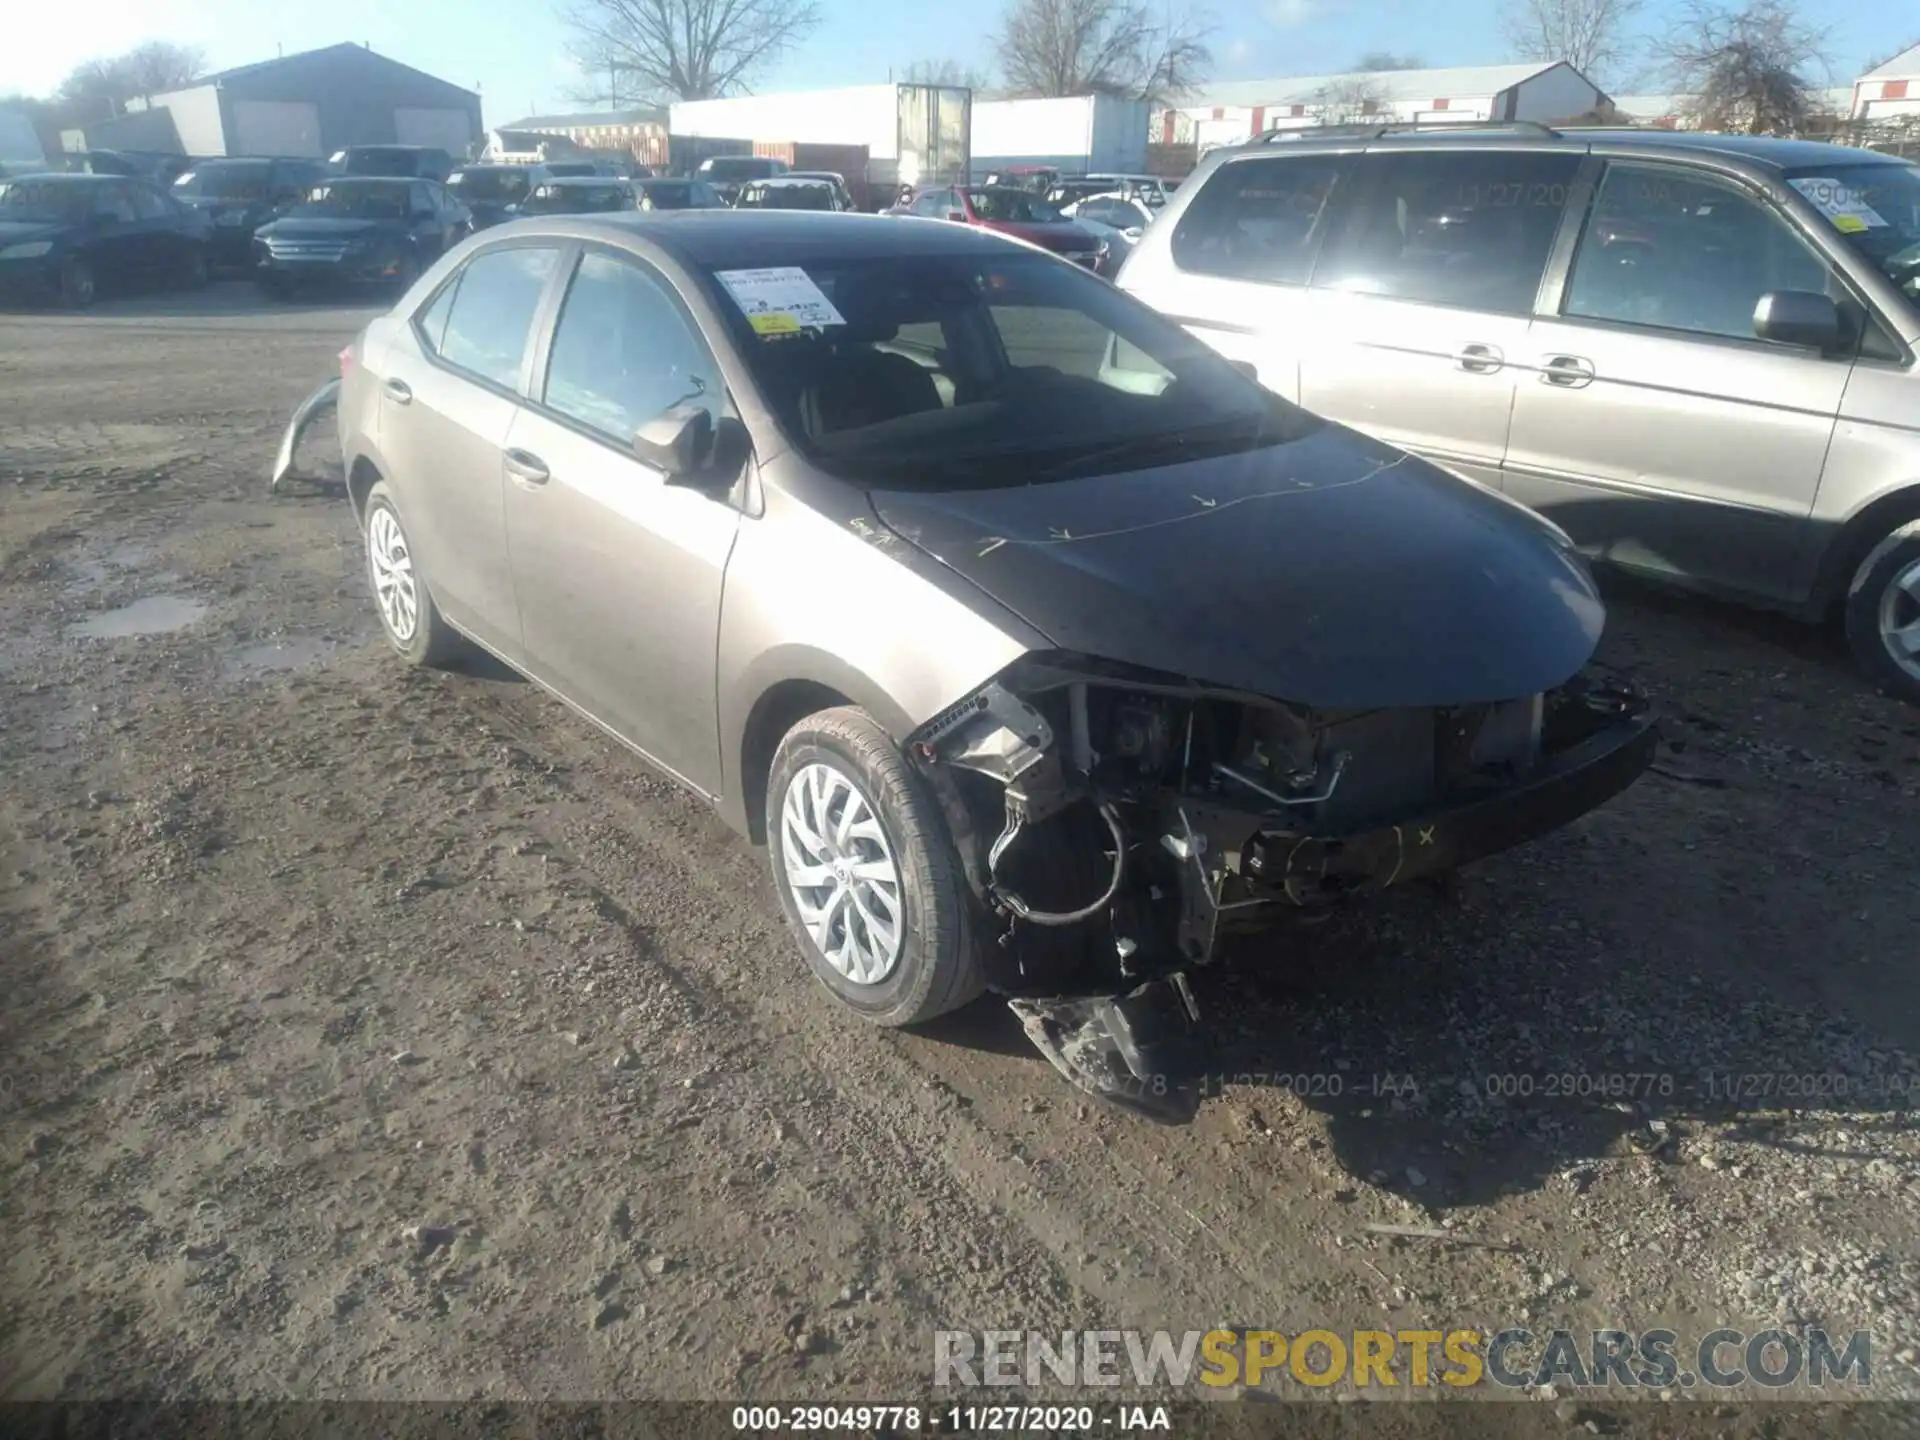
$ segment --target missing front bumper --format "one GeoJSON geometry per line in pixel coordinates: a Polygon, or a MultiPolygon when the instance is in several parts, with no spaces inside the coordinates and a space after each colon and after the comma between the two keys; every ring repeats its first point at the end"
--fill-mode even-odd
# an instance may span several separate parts
{"type": "Polygon", "coordinates": [[[311,478],[297,468],[297,453],[301,439],[317,421],[336,412],[341,381],[336,377],[329,379],[308,396],[296,410],[285,431],[270,475],[269,486],[275,488],[288,478],[311,478]]]}

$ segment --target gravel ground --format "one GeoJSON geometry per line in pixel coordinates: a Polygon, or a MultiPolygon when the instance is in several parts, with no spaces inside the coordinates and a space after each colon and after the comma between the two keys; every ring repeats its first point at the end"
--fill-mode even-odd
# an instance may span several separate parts
{"type": "MultiPolygon", "coordinates": [[[[927,1387],[933,1328],[1675,1328],[1872,1328],[1877,1395],[1920,1396],[1920,1144],[1911,1120],[1920,1096],[1920,713],[1867,690],[1828,638],[1768,619],[1616,585],[1604,657],[1651,690],[1672,743],[1656,775],[1560,835],[1474,869],[1450,902],[1411,896],[1248,951],[1198,990],[1224,1041],[1223,1081],[1190,1127],[1158,1128],[1088,1104],[1063,1086],[991,1001],[915,1034],[877,1033],[836,1012],[791,951],[762,856],[541,692],[502,673],[406,673],[378,642],[348,510],[327,488],[270,497],[263,478],[284,421],[367,312],[260,306],[238,286],[120,305],[87,317],[0,316],[0,1262],[0,1397],[886,1399],[927,1387]],[[1381,1237],[1368,1224],[1436,1226],[1510,1248],[1381,1237]]],[[[1785,1410],[1745,1393],[1689,1411],[1704,1434],[1777,1434],[1785,1410]]]]}

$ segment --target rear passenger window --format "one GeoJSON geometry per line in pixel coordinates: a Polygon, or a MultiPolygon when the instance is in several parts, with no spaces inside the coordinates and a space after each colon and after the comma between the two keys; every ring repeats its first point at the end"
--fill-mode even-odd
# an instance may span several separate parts
{"type": "Polygon", "coordinates": [[[1334,192],[1353,163],[1349,156],[1298,156],[1236,161],[1224,164],[1206,183],[1182,216],[1170,241],[1174,261],[1182,270],[1241,279],[1294,284],[1306,284],[1334,192]]]}
{"type": "Polygon", "coordinates": [[[1728,183],[1668,166],[1612,165],[1600,187],[1570,275],[1563,312],[1569,317],[1614,321],[1731,338],[1754,339],[1753,316],[1761,295],[1778,290],[1810,291],[1840,297],[1828,267],[1786,221],[1751,195],[1728,183]]]}
{"type": "Polygon", "coordinates": [[[1314,274],[1315,286],[1494,313],[1530,314],[1580,160],[1576,155],[1488,150],[1475,152],[1403,153],[1369,156],[1359,166],[1353,204],[1337,226],[1314,274]]]}
{"type": "Polygon", "coordinates": [[[416,324],[422,339],[429,350],[436,354],[440,353],[444,342],[446,326],[460,282],[456,276],[442,288],[435,297],[416,317],[416,324]]]}
{"type": "Polygon", "coordinates": [[[485,252],[465,266],[448,313],[439,352],[443,359],[479,377],[510,389],[517,388],[531,324],[555,262],[555,250],[544,248],[516,247],[485,252]]]}

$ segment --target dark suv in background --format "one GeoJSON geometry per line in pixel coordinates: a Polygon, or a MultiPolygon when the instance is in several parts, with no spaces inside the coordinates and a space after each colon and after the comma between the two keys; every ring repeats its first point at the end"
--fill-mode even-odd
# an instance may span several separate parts
{"type": "Polygon", "coordinates": [[[336,174],[429,179],[444,183],[458,163],[444,148],[378,144],[352,146],[336,152],[329,160],[329,169],[336,174]]]}
{"type": "Polygon", "coordinates": [[[261,226],[303,202],[309,190],[327,177],[326,165],[311,159],[228,158],[201,161],[174,181],[170,191],[175,199],[206,213],[213,224],[208,261],[218,268],[244,268],[249,264],[253,234],[261,226]]]}
{"type": "Polygon", "coordinates": [[[1886,688],[1920,701],[1920,166],[1882,154],[1824,143],[1731,135],[1507,125],[1411,132],[1391,127],[1306,139],[1272,138],[1210,155],[1145,233],[1116,282],[1256,372],[1269,389],[1521,501],[1559,524],[1587,554],[1635,571],[1812,619],[1841,618],[1861,667],[1886,688]]]}

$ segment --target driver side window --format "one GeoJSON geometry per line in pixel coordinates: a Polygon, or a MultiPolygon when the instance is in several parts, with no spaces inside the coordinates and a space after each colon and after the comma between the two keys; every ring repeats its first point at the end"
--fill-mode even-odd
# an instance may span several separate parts
{"type": "Polygon", "coordinates": [[[545,406],[594,430],[624,450],[641,426],[681,403],[699,404],[717,418],[725,409],[725,386],[713,356],[664,283],[634,264],[591,251],[583,256],[570,284],[554,333],[544,392],[545,406]]]}

